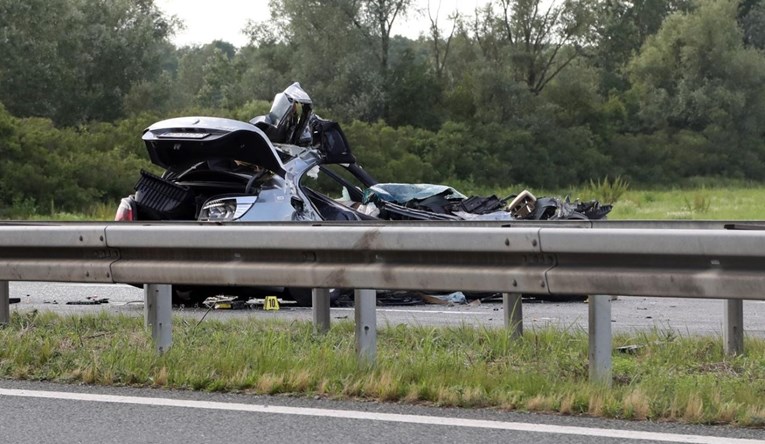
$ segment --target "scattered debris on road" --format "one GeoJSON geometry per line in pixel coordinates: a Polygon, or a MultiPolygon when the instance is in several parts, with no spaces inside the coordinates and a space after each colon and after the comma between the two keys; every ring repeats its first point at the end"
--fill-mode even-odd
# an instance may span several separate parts
{"type": "Polygon", "coordinates": [[[234,310],[239,309],[243,309],[247,308],[245,301],[240,300],[235,296],[229,296],[220,295],[216,296],[213,296],[206,298],[202,305],[210,309],[220,310],[221,309],[229,309],[234,310]]]}
{"type": "MultiPolygon", "coordinates": [[[[70,301],[66,302],[66,305],[98,305],[110,303],[108,298],[100,298],[93,296],[87,298],[84,300],[74,301],[70,301]]],[[[53,301],[56,303],[58,302],[53,301]]]]}

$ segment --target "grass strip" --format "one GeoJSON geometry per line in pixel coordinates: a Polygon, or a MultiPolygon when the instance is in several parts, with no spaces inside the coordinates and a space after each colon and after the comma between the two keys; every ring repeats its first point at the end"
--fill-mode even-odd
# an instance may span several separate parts
{"type": "Polygon", "coordinates": [[[614,352],[612,388],[588,384],[587,332],[579,329],[534,329],[525,333],[522,340],[514,341],[501,329],[458,327],[390,326],[379,331],[377,363],[373,368],[357,364],[352,322],[335,323],[327,335],[315,335],[310,323],[251,319],[222,321],[209,320],[198,325],[182,318],[174,318],[174,345],[165,355],[158,355],[140,317],[110,314],[63,316],[48,312],[13,313],[10,323],[0,330],[0,377],[92,384],[149,386],[199,390],[365,399],[462,407],[482,407],[642,420],[668,420],[695,423],[765,427],[765,339],[746,338],[746,356],[725,357],[720,337],[684,337],[670,332],[654,331],[614,337],[614,346],[633,345],[629,353],[614,352]]]}

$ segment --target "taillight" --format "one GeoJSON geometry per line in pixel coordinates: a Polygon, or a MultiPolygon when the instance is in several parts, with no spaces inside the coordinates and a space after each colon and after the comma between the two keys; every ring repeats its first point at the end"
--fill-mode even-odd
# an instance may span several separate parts
{"type": "Polygon", "coordinates": [[[135,213],[131,198],[123,198],[120,203],[115,216],[115,221],[135,221],[135,213]]]}

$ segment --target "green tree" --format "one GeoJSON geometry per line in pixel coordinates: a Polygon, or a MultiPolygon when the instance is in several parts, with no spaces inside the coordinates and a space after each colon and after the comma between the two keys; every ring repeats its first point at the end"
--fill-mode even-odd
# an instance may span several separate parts
{"type": "Polygon", "coordinates": [[[13,200],[11,184],[8,181],[8,177],[7,173],[12,170],[15,166],[12,161],[19,153],[19,147],[15,136],[17,124],[16,119],[9,114],[2,103],[0,103],[0,215],[2,215],[5,208],[11,205],[13,200]]]}
{"type": "Polygon", "coordinates": [[[595,36],[594,45],[591,50],[592,63],[600,69],[601,82],[600,89],[603,94],[607,94],[613,90],[623,91],[629,88],[629,83],[624,69],[628,63],[638,52],[648,37],[655,34],[660,28],[666,17],[672,13],[690,11],[693,6],[693,0],[601,0],[594,4],[594,21],[593,28],[595,36]]]}
{"type": "MultiPolygon", "coordinates": [[[[358,13],[349,0],[315,0],[306,2],[295,0],[279,0],[272,3],[272,18],[283,19],[284,23],[279,29],[286,43],[285,49],[288,53],[291,81],[299,81],[307,87],[313,99],[327,113],[339,119],[348,120],[355,118],[372,121],[382,117],[384,91],[383,82],[378,69],[369,69],[378,66],[374,49],[369,43],[365,34],[347,16],[358,13]]],[[[269,41],[279,41],[276,37],[269,41]]]]}
{"type": "Polygon", "coordinates": [[[761,49],[765,49],[765,3],[761,0],[741,0],[738,13],[738,20],[743,31],[745,44],[761,49]]]}
{"type": "Polygon", "coordinates": [[[380,75],[385,78],[389,68],[390,49],[392,34],[392,29],[397,19],[405,15],[412,2],[408,0],[341,0],[327,3],[337,4],[346,17],[369,43],[375,47],[378,61],[380,75]]]}
{"type": "Polygon", "coordinates": [[[232,57],[219,48],[215,48],[213,53],[207,59],[202,67],[202,85],[196,96],[196,103],[204,107],[225,108],[230,107],[238,98],[233,97],[230,90],[237,81],[235,68],[232,59],[232,57]]]}
{"type": "Polygon", "coordinates": [[[315,100],[331,110],[331,114],[340,118],[359,118],[369,121],[387,117],[389,85],[388,76],[392,64],[394,40],[392,29],[397,20],[405,14],[410,4],[410,0],[277,0],[272,3],[272,19],[279,21],[279,25],[265,30],[263,26],[253,28],[252,35],[261,42],[278,42],[282,38],[268,34],[279,31],[292,53],[292,70],[293,78],[311,86],[312,95],[315,100]]]}
{"type": "Polygon", "coordinates": [[[0,98],[14,115],[51,117],[59,124],[75,124],[90,120],[111,120],[122,115],[123,99],[134,83],[155,78],[161,71],[160,57],[162,46],[173,31],[176,22],[163,16],[151,0],[116,0],[107,2],[100,0],[33,0],[21,2],[13,0],[0,0],[0,56],[4,61],[0,69],[0,98]]]}
{"type": "Polygon", "coordinates": [[[441,1],[439,0],[436,6],[435,15],[431,10],[431,5],[429,0],[427,7],[428,18],[430,23],[429,30],[429,35],[431,46],[431,51],[436,78],[440,81],[442,79],[447,62],[452,41],[455,34],[462,25],[461,17],[458,11],[453,12],[448,18],[452,24],[451,29],[447,35],[441,28],[439,24],[439,17],[441,1]]]}
{"type": "Polygon", "coordinates": [[[417,127],[435,130],[439,127],[444,117],[440,104],[441,95],[440,84],[433,71],[429,69],[426,59],[418,60],[412,49],[407,49],[397,59],[389,74],[388,83],[389,84],[387,122],[394,126],[412,125],[417,127]]]}
{"type": "Polygon", "coordinates": [[[474,35],[486,58],[492,63],[502,66],[509,62],[516,81],[525,83],[530,91],[537,94],[553,79],[574,60],[582,54],[582,47],[591,40],[591,26],[594,19],[589,0],[570,0],[545,2],[541,0],[497,0],[498,12],[491,3],[478,13],[474,22],[474,35]]]}
{"type": "Polygon", "coordinates": [[[762,149],[763,129],[765,125],[765,55],[755,48],[745,47],[742,30],[737,23],[738,2],[731,0],[701,0],[695,10],[687,14],[675,14],[667,18],[657,34],[649,38],[639,54],[629,66],[630,78],[634,85],[633,92],[639,101],[640,109],[638,113],[644,132],[689,130],[694,132],[693,142],[673,145],[675,159],[689,159],[689,155],[682,150],[693,145],[696,158],[691,169],[683,168],[684,175],[703,175],[750,176],[761,169],[753,166],[763,164],[762,149]]]}

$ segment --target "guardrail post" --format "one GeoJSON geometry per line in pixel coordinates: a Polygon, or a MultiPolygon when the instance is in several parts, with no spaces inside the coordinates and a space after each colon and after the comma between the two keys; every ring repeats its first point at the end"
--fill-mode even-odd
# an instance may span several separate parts
{"type": "Polygon", "coordinates": [[[376,357],[376,290],[362,290],[356,289],[354,293],[355,323],[356,350],[359,361],[370,365],[374,364],[376,357]]]}
{"type": "Polygon", "coordinates": [[[8,324],[10,321],[10,300],[9,281],[0,281],[0,324],[8,324]]]}
{"type": "Polygon", "coordinates": [[[504,326],[510,331],[510,335],[513,339],[517,339],[523,337],[522,295],[519,293],[503,293],[504,326]]]}
{"type": "Polygon", "coordinates": [[[172,342],[171,331],[172,333],[171,316],[171,293],[172,289],[171,285],[161,284],[144,284],[144,304],[145,324],[146,328],[151,328],[152,332],[152,336],[157,350],[160,354],[166,351],[170,348],[172,342]]]}
{"type": "Polygon", "coordinates": [[[330,328],[330,290],[326,288],[314,288],[312,291],[312,308],[314,331],[317,333],[326,333],[330,328]]]}
{"type": "Polygon", "coordinates": [[[589,335],[589,378],[591,383],[604,384],[610,387],[611,381],[612,340],[611,333],[611,295],[589,295],[589,317],[588,321],[589,335]]]}
{"type": "Polygon", "coordinates": [[[725,319],[724,332],[724,350],[726,354],[731,355],[744,354],[744,337],[743,314],[743,300],[738,300],[730,299],[725,301],[724,312],[725,319]]]}

